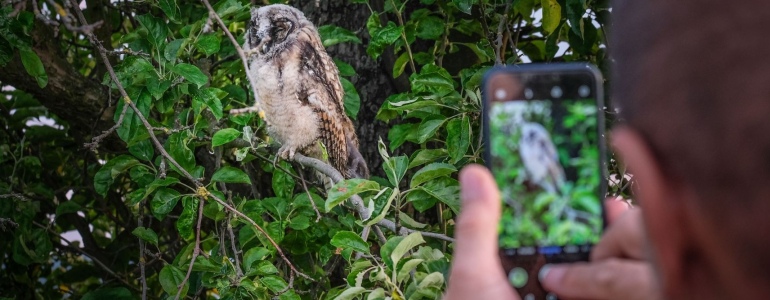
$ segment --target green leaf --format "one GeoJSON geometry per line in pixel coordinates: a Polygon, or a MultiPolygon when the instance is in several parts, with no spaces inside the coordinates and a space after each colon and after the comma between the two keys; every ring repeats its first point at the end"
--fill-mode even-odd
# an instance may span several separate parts
{"type": "Polygon", "coordinates": [[[329,192],[325,205],[325,210],[327,212],[349,198],[353,195],[368,191],[376,191],[380,189],[379,184],[373,181],[357,178],[349,179],[339,182],[333,186],[329,192]]]}
{"type": "Polygon", "coordinates": [[[352,76],[356,74],[356,72],[354,68],[349,64],[343,61],[336,59],[334,59],[335,64],[337,67],[339,71],[339,75],[342,76],[352,76]]]}
{"type": "MultiPolygon", "coordinates": [[[[167,294],[172,295],[177,295],[178,287],[183,281],[185,277],[185,272],[172,265],[165,265],[161,270],[159,274],[159,281],[163,289],[167,294]]],[[[189,287],[189,283],[185,283],[181,295],[186,295],[189,287]]]]}
{"type": "MultiPolygon", "coordinates": [[[[287,199],[291,198],[296,184],[294,178],[288,174],[283,171],[278,169],[274,169],[272,179],[272,186],[276,196],[287,199]]],[[[283,161],[279,163],[284,169],[288,170],[292,169],[291,165],[287,162],[283,161]]]]}
{"type": "Polygon", "coordinates": [[[434,272],[430,274],[429,274],[424,278],[423,279],[418,286],[418,289],[422,290],[430,288],[439,288],[443,287],[444,283],[444,276],[442,273],[438,272],[434,272]]]}
{"type": "Polygon", "coordinates": [[[475,4],[476,0],[452,0],[452,3],[461,11],[467,14],[471,14],[472,5],[475,4]]]}
{"type": "Polygon", "coordinates": [[[161,9],[169,19],[175,22],[178,22],[178,20],[180,12],[176,2],[176,0],[159,0],[158,2],[159,6],[161,9]]]}
{"type": "Polygon", "coordinates": [[[181,47],[185,42],[187,40],[183,39],[176,39],[165,45],[163,56],[166,60],[170,62],[174,62],[176,59],[178,55],[179,51],[181,47]]]}
{"type": "MultiPolygon", "coordinates": [[[[415,258],[416,259],[411,259],[405,262],[398,271],[397,277],[396,277],[398,282],[401,282],[408,277],[413,270],[420,264],[425,261],[423,259],[415,258]]],[[[405,214],[401,214],[399,215],[403,215],[405,214]]]]}
{"type": "Polygon", "coordinates": [[[172,72],[184,77],[184,78],[192,83],[196,84],[199,89],[208,82],[208,78],[197,66],[185,63],[181,63],[173,66],[172,72]]]}
{"type": "Polygon", "coordinates": [[[21,49],[19,52],[21,57],[22,63],[27,73],[31,76],[36,79],[37,83],[40,88],[46,88],[48,81],[48,77],[42,62],[38,55],[34,51],[21,49]]]}
{"type": "Polygon", "coordinates": [[[148,242],[156,246],[158,245],[158,237],[152,228],[138,227],[132,231],[132,234],[147,242],[148,242]]]}
{"type": "Polygon", "coordinates": [[[402,240],[398,244],[393,250],[390,255],[390,259],[392,260],[394,266],[398,265],[398,263],[404,256],[407,252],[418,245],[425,243],[425,242],[420,232],[414,232],[407,236],[402,240]]]}
{"type": "Polygon", "coordinates": [[[167,214],[171,212],[176,205],[180,197],[180,193],[177,191],[166,187],[158,189],[153,198],[150,202],[153,215],[160,220],[163,220],[167,214]]]}
{"type": "Polygon", "coordinates": [[[228,143],[238,138],[241,133],[237,130],[233,128],[228,128],[217,131],[213,136],[212,139],[212,147],[220,146],[228,143]]]}
{"type": "Polygon", "coordinates": [[[541,0],[542,10],[543,8],[542,26],[545,34],[549,34],[554,33],[560,23],[562,18],[561,13],[561,6],[557,0],[541,0]]]}
{"type": "Polygon", "coordinates": [[[174,177],[167,176],[166,178],[157,178],[155,179],[147,186],[142,198],[139,200],[142,200],[149,195],[154,192],[157,188],[164,187],[178,183],[180,183],[178,179],[174,177]]]}
{"type": "Polygon", "coordinates": [[[366,289],[362,287],[348,287],[348,288],[334,298],[334,300],[351,300],[355,299],[366,291],[366,289]]]}
{"type": "Polygon", "coordinates": [[[248,275],[261,275],[278,274],[279,270],[269,261],[265,260],[262,260],[257,262],[255,266],[248,272],[248,275]]]}
{"type": "MultiPolygon", "coordinates": [[[[149,135],[140,118],[133,109],[129,108],[127,109],[123,122],[117,130],[118,136],[128,144],[131,145],[148,137],[149,135]]],[[[138,95],[129,94],[134,102],[136,106],[143,116],[148,116],[152,100],[150,94],[143,89],[138,95]]],[[[119,112],[126,103],[120,101],[117,108],[119,112]]],[[[119,118],[119,113],[116,113],[114,117],[119,118]]]]}
{"type": "Polygon", "coordinates": [[[445,94],[454,90],[456,84],[447,70],[433,64],[428,64],[423,67],[419,74],[413,75],[410,79],[413,89],[416,92],[438,93],[445,94]]]}
{"type": "Polygon", "coordinates": [[[368,243],[355,233],[350,231],[340,231],[335,234],[330,243],[334,246],[339,248],[348,249],[348,248],[353,249],[358,252],[369,254],[370,252],[368,243]]]}
{"type": "Polygon", "coordinates": [[[154,154],[154,148],[151,141],[147,139],[140,142],[138,142],[128,147],[128,149],[131,154],[140,159],[146,161],[152,161],[154,154]]]}
{"type": "Polygon", "coordinates": [[[394,187],[398,187],[400,182],[406,173],[408,167],[409,161],[408,157],[404,156],[390,157],[388,161],[383,164],[383,168],[389,181],[394,187]]]}
{"type": "Polygon", "coordinates": [[[462,118],[455,118],[448,122],[446,127],[447,131],[447,148],[451,159],[451,163],[454,164],[464,157],[470,145],[471,135],[470,121],[467,115],[463,114],[462,118]]]}
{"type": "Polygon", "coordinates": [[[348,80],[344,78],[340,78],[341,83],[344,91],[344,97],[343,95],[345,113],[352,119],[355,120],[357,119],[357,115],[360,109],[361,102],[360,97],[354,85],[348,80]]]}
{"type": "Polygon", "coordinates": [[[458,170],[452,165],[444,163],[433,163],[424,167],[415,173],[410,183],[410,187],[414,188],[418,186],[423,183],[435,178],[448,175],[453,173],[458,170]]]}
{"type": "Polygon", "coordinates": [[[388,138],[390,142],[389,146],[389,150],[393,151],[401,145],[406,141],[416,139],[417,131],[416,129],[421,125],[419,124],[412,124],[408,123],[406,124],[399,124],[392,127],[388,132],[388,138]]]}
{"type": "Polygon", "coordinates": [[[87,293],[80,300],[99,300],[103,299],[118,300],[130,300],[135,298],[128,289],[124,287],[103,287],[87,293]]]}
{"type": "Polygon", "coordinates": [[[429,138],[435,137],[436,133],[440,127],[447,120],[442,118],[443,119],[437,119],[427,120],[420,124],[418,131],[418,143],[425,143],[429,138]]]}
{"type": "Polygon", "coordinates": [[[322,41],[324,47],[328,47],[340,43],[347,42],[351,42],[356,44],[360,44],[361,40],[351,31],[344,28],[333,25],[324,25],[317,28],[322,41]]]}
{"type": "Polygon", "coordinates": [[[306,216],[299,216],[292,218],[290,221],[289,227],[295,230],[302,230],[306,229],[310,227],[310,220],[311,219],[306,216]]]}
{"type": "MultiPolygon", "coordinates": [[[[170,135],[164,146],[172,158],[183,168],[189,172],[195,167],[195,158],[191,149],[187,145],[186,138],[189,132],[185,131],[181,131],[170,135]]],[[[176,171],[175,165],[169,163],[169,167],[176,171]]]]}
{"type": "Polygon", "coordinates": [[[269,276],[262,277],[260,280],[265,286],[273,292],[280,292],[285,290],[288,286],[288,284],[280,277],[273,275],[267,275],[269,276]]]}
{"type": "Polygon", "coordinates": [[[559,41],[561,29],[567,22],[560,22],[557,26],[555,31],[546,38],[545,49],[545,58],[550,61],[553,57],[554,58],[559,49],[558,43],[559,41]]]}
{"type": "Polygon", "coordinates": [[[198,91],[195,96],[193,100],[199,101],[205,104],[209,108],[216,119],[219,120],[223,117],[223,106],[221,100],[228,94],[222,90],[215,88],[208,87],[198,91]]]}
{"type": "Polygon", "coordinates": [[[393,78],[396,78],[400,76],[404,71],[409,60],[408,52],[404,52],[397,58],[395,62],[393,67],[392,74],[393,78]]]}
{"type": "Polygon", "coordinates": [[[402,224],[406,225],[406,227],[414,229],[420,229],[424,228],[428,225],[426,224],[420,223],[415,220],[409,216],[410,215],[403,213],[401,213],[397,215],[402,224]]]}
{"type": "Polygon", "coordinates": [[[438,160],[447,156],[447,150],[443,149],[422,149],[416,151],[413,155],[409,164],[408,168],[412,168],[428,163],[434,162],[438,160]]]}
{"type": "Polygon", "coordinates": [[[240,12],[244,12],[248,13],[248,8],[243,6],[240,1],[234,0],[225,0],[227,1],[222,1],[216,4],[214,7],[216,11],[220,18],[225,19],[229,16],[240,12]]]}
{"type": "Polygon", "coordinates": [[[195,222],[197,217],[199,199],[196,197],[191,197],[187,196],[182,198],[183,211],[180,215],[176,223],[176,227],[179,232],[180,236],[184,239],[189,241],[194,237],[193,228],[195,222]]]}
{"type": "Polygon", "coordinates": [[[585,0],[566,0],[566,6],[567,18],[570,22],[572,32],[582,39],[584,32],[584,23],[583,16],[586,11],[586,5],[585,0]]]}
{"type": "Polygon", "coordinates": [[[396,42],[400,37],[403,31],[403,27],[398,26],[390,20],[387,25],[383,27],[376,28],[372,34],[371,32],[371,39],[367,48],[367,52],[371,57],[375,59],[379,57],[386,48],[396,42]]]}
{"type": "Polygon", "coordinates": [[[215,34],[211,33],[210,34],[206,34],[199,36],[195,43],[195,47],[202,52],[207,56],[214,54],[220,51],[220,46],[221,40],[219,36],[215,34]]]}
{"type": "Polygon", "coordinates": [[[106,162],[94,176],[94,188],[96,192],[104,197],[106,196],[108,190],[112,184],[115,178],[135,165],[139,164],[139,161],[132,157],[127,155],[121,155],[106,162]]]}
{"type": "Polygon", "coordinates": [[[266,256],[270,254],[270,251],[265,248],[261,247],[255,247],[250,249],[243,255],[244,265],[247,271],[251,270],[253,264],[258,261],[263,260],[266,256]]]}
{"type": "Polygon", "coordinates": [[[429,16],[419,21],[416,31],[416,36],[423,39],[431,40],[435,40],[441,37],[444,32],[446,25],[445,21],[437,17],[433,16],[429,16]]]}
{"type": "MultiPolygon", "coordinates": [[[[386,297],[385,292],[383,288],[378,288],[372,291],[371,291],[369,295],[367,296],[366,300],[382,300],[386,299],[386,297]]],[[[427,0],[423,0],[420,2],[424,2],[427,0]]],[[[429,1],[433,1],[435,0],[431,0],[429,1]]]]}
{"type": "Polygon", "coordinates": [[[168,34],[168,28],[163,20],[155,17],[149,14],[136,16],[136,20],[147,30],[147,40],[157,49],[161,49],[165,43],[166,38],[168,34]]]}
{"type": "Polygon", "coordinates": [[[223,182],[228,183],[239,183],[250,184],[251,182],[247,174],[243,170],[229,166],[225,166],[215,172],[212,176],[211,181],[223,182]]]}

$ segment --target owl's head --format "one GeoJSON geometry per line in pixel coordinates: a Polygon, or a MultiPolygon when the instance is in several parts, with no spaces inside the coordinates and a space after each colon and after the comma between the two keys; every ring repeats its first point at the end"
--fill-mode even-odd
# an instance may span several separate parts
{"type": "Polygon", "coordinates": [[[305,27],[309,27],[314,28],[301,11],[290,6],[279,4],[275,4],[252,9],[251,17],[246,34],[246,44],[244,48],[251,50],[254,49],[258,52],[260,56],[271,56],[284,50],[292,41],[296,40],[297,33],[305,27]]]}

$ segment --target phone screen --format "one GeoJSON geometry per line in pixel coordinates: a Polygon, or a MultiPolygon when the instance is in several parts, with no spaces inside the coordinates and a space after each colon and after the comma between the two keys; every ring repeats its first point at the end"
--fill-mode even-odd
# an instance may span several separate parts
{"type": "Polygon", "coordinates": [[[555,295],[548,295],[537,282],[537,275],[543,264],[587,260],[592,245],[600,239],[604,224],[602,200],[605,191],[603,174],[604,140],[602,128],[600,89],[598,75],[592,68],[570,66],[560,69],[558,65],[550,65],[544,69],[533,68],[501,69],[488,74],[485,84],[485,127],[487,138],[487,162],[501,191],[502,213],[499,228],[499,244],[502,263],[512,285],[517,288],[524,299],[556,299],[555,295]]]}

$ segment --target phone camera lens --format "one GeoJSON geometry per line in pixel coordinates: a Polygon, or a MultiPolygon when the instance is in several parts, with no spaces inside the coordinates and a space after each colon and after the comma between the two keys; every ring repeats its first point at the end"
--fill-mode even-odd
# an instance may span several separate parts
{"type": "Polygon", "coordinates": [[[532,99],[534,95],[534,94],[532,90],[533,89],[527,88],[524,91],[524,95],[526,99],[532,99]]]}
{"type": "Polygon", "coordinates": [[[551,96],[554,98],[560,98],[563,94],[563,92],[561,88],[557,86],[554,86],[551,91],[551,96]]]}
{"type": "Polygon", "coordinates": [[[578,89],[578,93],[580,97],[588,97],[590,94],[590,89],[589,87],[585,85],[581,85],[578,89]]]}
{"type": "Polygon", "coordinates": [[[502,88],[495,90],[495,96],[497,100],[506,100],[507,94],[506,90],[502,88]]]}

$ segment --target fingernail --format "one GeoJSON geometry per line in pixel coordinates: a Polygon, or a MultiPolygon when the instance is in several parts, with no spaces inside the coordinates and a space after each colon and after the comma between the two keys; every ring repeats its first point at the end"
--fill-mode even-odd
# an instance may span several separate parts
{"type": "Polygon", "coordinates": [[[538,274],[538,278],[541,283],[549,282],[554,283],[560,282],[565,273],[565,269],[562,267],[549,264],[545,264],[540,270],[538,274]]]}

